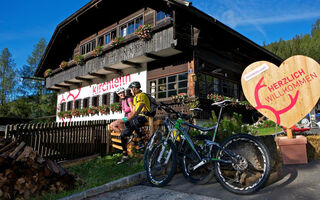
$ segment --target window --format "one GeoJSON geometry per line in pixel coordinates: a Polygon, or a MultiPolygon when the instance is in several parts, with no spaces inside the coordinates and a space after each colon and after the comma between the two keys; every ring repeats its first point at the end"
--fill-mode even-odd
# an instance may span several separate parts
{"type": "Polygon", "coordinates": [[[141,16],[138,17],[126,23],[121,26],[120,27],[120,35],[121,37],[125,37],[126,36],[134,33],[136,29],[138,29],[141,24],[142,26],[143,22],[143,17],[141,16]]]}
{"type": "Polygon", "coordinates": [[[111,104],[110,103],[110,93],[107,93],[103,95],[102,98],[102,104],[107,105],[111,104]]]}
{"type": "Polygon", "coordinates": [[[116,94],[118,93],[114,92],[113,95],[114,98],[112,99],[114,100],[113,103],[120,102],[120,97],[116,94]]]}
{"type": "Polygon", "coordinates": [[[136,19],[135,20],[135,30],[138,29],[142,24],[143,26],[143,17],[141,17],[143,16],[139,17],[136,19]]]}
{"type": "Polygon", "coordinates": [[[89,42],[85,44],[80,46],[81,53],[82,55],[90,52],[96,47],[96,39],[94,39],[89,42]]]}
{"type": "Polygon", "coordinates": [[[72,110],[72,105],[73,101],[69,101],[68,103],[67,101],[67,109],[68,111],[72,110]]]}
{"type": "Polygon", "coordinates": [[[199,94],[201,97],[205,97],[209,94],[215,93],[221,95],[235,98],[239,98],[239,85],[236,83],[232,82],[228,80],[220,79],[207,74],[200,74],[198,84],[199,82],[199,94]]]}
{"type": "Polygon", "coordinates": [[[109,44],[116,36],[116,30],[112,30],[114,31],[111,31],[106,34],[105,35],[105,44],[109,44]]]}
{"type": "Polygon", "coordinates": [[[81,101],[80,100],[76,100],[74,104],[74,108],[77,109],[79,109],[81,107],[80,103],[81,105],[81,101]]]}
{"type": "Polygon", "coordinates": [[[166,13],[162,11],[157,11],[156,16],[156,20],[157,22],[169,17],[172,19],[172,13],[166,13]]]}
{"type": "Polygon", "coordinates": [[[181,73],[179,74],[173,75],[149,81],[149,92],[153,97],[157,99],[161,99],[168,98],[174,95],[176,95],[180,93],[187,93],[188,81],[188,74],[186,73],[181,73]]]}
{"type": "Polygon", "coordinates": [[[123,25],[125,26],[121,26],[120,29],[120,35],[121,37],[125,37],[127,34],[127,25],[123,25]]]}
{"type": "Polygon", "coordinates": [[[97,107],[99,106],[99,96],[94,96],[96,97],[92,97],[92,106],[97,107]]]}
{"type": "Polygon", "coordinates": [[[104,44],[104,36],[100,36],[98,39],[98,46],[103,46],[104,44]]]}
{"type": "Polygon", "coordinates": [[[66,105],[66,103],[61,103],[60,106],[60,111],[65,111],[66,105]]]}
{"type": "Polygon", "coordinates": [[[135,30],[134,21],[132,21],[128,23],[128,35],[134,33],[135,30]]]}
{"type": "Polygon", "coordinates": [[[85,54],[85,46],[83,45],[79,48],[81,49],[81,53],[82,55],[85,54]]]}
{"type": "Polygon", "coordinates": [[[83,106],[81,107],[85,108],[88,108],[89,106],[89,98],[85,98],[84,100],[83,98],[83,106]]]}

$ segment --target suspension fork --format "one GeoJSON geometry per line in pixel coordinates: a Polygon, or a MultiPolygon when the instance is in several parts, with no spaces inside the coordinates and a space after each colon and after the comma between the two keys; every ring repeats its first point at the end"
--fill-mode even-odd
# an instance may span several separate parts
{"type": "MultiPolygon", "coordinates": [[[[160,163],[162,157],[166,147],[168,145],[167,142],[169,139],[169,137],[172,137],[173,139],[172,130],[170,126],[169,122],[165,121],[164,123],[167,127],[169,132],[167,135],[165,140],[164,141],[164,146],[163,144],[160,152],[160,153],[158,157],[157,162],[160,163]]],[[[170,149],[166,158],[165,163],[166,164],[167,164],[171,155],[172,151],[172,149],[170,149]]]]}

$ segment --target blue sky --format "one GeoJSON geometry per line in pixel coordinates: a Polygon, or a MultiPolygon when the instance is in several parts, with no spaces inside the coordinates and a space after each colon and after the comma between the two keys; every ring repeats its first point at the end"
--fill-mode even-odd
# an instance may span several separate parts
{"type": "MultiPolygon", "coordinates": [[[[281,39],[288,40],[292,38],[296,35],[310,33],[312,24],[320,17],[320,0],[222,0],[193,0],[191,4],[222,22],[258,44],[262,45],[264,40],[267,44],[281,39]]],[[[12,1],[3,1],[0,10],[0,50],[8,47],[17,66],[20,67],[26,63],[27,57],[33,52],[33,47],[39,40],[42,37],[49,41],[57,25],[91,0],[14,0],[12,1]]]]}

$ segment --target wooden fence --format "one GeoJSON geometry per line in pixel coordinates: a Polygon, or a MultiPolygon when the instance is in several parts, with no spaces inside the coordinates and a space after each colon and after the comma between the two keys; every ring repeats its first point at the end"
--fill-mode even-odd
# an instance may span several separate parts
{"type": "Polygon", "coordinates": [[[110,140],[107,134],[107,125],[111,122],[106,120],[101,120],[97,121],[85,121],[77,122],[55,123],[24,124],[10,125],[6,126],[6,138],[13,137],[26,142],[30,146],[34,148],[42,157],[58,161],[64,160],[68,160],[82,157],[99,153],[102,155],[109,153],[110,148],[110,140]]]}

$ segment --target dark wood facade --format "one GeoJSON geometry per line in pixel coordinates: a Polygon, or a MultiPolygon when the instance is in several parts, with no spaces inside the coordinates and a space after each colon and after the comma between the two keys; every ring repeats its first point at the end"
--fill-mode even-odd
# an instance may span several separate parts
{"type": "Polygon", "coordinates": [[[91,84],[96,79],[106,79],[110,75],[114,74],[121,76],[126,69],[134,69],[138,72],[143,66],[147,71],[147,93],[153,93],[158,100],[166,100],[172,95],[183,92],[187,93],[191,96],[205,97],[209,93],[217,93],[241,99],[240,76],[246,66],[258,60],[267,60],[278,65],[283,61],[265,49],[194,7],[189,2],[182,0],[170,0],[148,1],[140,0],[122,2],[127,5],[121,9],[119,2],[113,1],[93,0],[57,26],[56,30],[40,63],[35,75],[41,77],[47,68],[53,68],[53,73],[46,80],[46,88],[61,92],[91,84]],[[152,38],[147,41],[141,40],[133,33],[139,24],[148,24],[152,26],[151,32],[152,38]],[[111,46],[108,42],[112,37],[121,36],[124,32],[128,33],[123,39],[122,43],[116,46],[111,46]],[[95,58],[92,54],[92,48],[102,44],[104,47],[102,55],[95,58]],[[84,54],[84,65],[76,65],[73,59],[78,54],[84,54]],[[68,61],[68,67],[64,70],[59,69],[59,65],[63,60],[68,61]]]}

